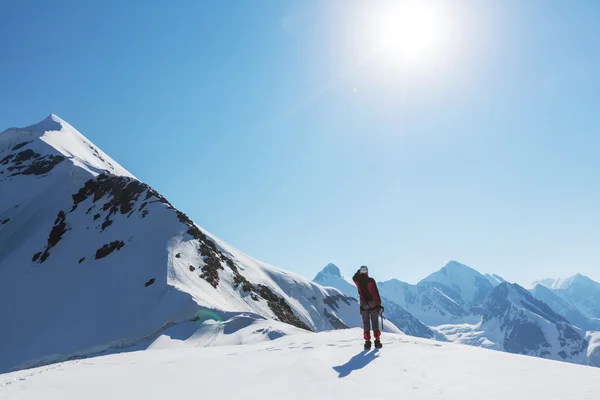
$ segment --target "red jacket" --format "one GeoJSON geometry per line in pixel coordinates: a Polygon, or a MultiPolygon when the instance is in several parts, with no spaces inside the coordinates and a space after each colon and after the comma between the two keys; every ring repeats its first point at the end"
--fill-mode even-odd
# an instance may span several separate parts
{"type": "Polygon", "coordinates": [[[361,306],[370,304],[376,306],[381,304],[381,300],[375,280],[366,274],[362,274],[358,272],[353,276],[353,280],[357,287],[359,293],[361,306]]]}

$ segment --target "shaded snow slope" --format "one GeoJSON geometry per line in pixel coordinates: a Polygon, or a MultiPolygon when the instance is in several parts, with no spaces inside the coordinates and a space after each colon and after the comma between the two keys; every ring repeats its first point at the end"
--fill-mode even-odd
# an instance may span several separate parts
{"type": "Polygon", "coordinates": [[[570,301],[562,297],[555,291],[541,284],[538,284],[529,291],[538,299],[546,303],[555,311],[566,318],[570,323],[584,330],[595,331],[600,330],[600,320],[590,318],[586,316],[570,301]]]}
{"type": "Polygon", "coordinates": [[[548,278],[537,281],[532,284],[532,288],[539,284],[544,286],[550,289],[564,300],[577,309],[588,318],[600,319],[600,283],[597,282],[581,274],[576,275],[563,279],[556,279],[548,278]]]}
{"type": "Polygon", "coordinates": [[[487,272],[484,276],[494,287],[506,281],[505,280],[505,279],[496,274],[488,274],[487,272]]]}
{"type": "Polygon", "coordinates": [[[384,335],[382,351],[361,352],[360,330],[339,331],[288,336],[269,343],[239,346],[153,350],[80,360],[0,376],[0,398],[15,400],[80,400],[142,398],[146,400],[195,397],[233,399],[238,398],[283,399],[405,399],[409,400],[430,399],[462,400],[474,397],[490,400],[528,400],[534,398],[549,400],[597,400],[600,373],[598,369],[509,354],[397,335],[384,335]]]}
{"type": "Polygon", "coordinates": [[[415,285],[410,284],[394,279],[380,283],[380,291],[383,295],[404,308],[421,321],[430,326],[450,324],[477,323],[481,315],[481,307],[486,299],[502,278],[495,275],[484,276],[477,271],[465,265],[452,260],[438,271],[430,275],[415,285]]]}
{"type": "Polygon", "coordinates": [[[396,279],[392,279],[378,284],[381,295],[389,299],[402,307],[421,321],[430,326],[434,326],[451,323],[474,322],[479,318],[471,314],[469,306],[463,302],[458,294],[448,287],[443,286],[437,283],[426,282],[413,285],[400,281],[396,279]]]}
{"type": "Polygon", "coordinates": [[[495,288],[483,307],[483,315],[480,323],[475,325],[464,324],[443,326],[437,328],[451,341],[514,353],[528,355],[573,363],[600,366],[593,357],[588,357],[588,342],[585,331],[570,324],[568,320],[556,312],[545,303],[537,299],[530,293],[518,285],[505,282],[495,288]]]}
{"type": "Polygon", "coordinates": [[[463,264],[453,261],[451,261],[440,270],[423,279],[420,283],[426,283],[439,284],[452,290],[464,304],[474,307],[480,306],[491,292],[494,286],[490,280],[477,271],[463,264]]]}
{"type": "Polygon", "coordinates": [[[10,129],[0,134],[0,283],[0,313],[3,322],[0,328],[0,372],[58,361],[115,348],[123,348],[144,342],[176,324],[196,319],[207,313],[213,313],[223,320],[232,313],[244,313],[287,323],[300,329],[316,331],[361,326],[356,300],[332,288],[324,288],[297,275],[262,263],[238,251],[202,229],[150,187],[139,181],[98,149],[72,127],[54,115],[40,123],[24,129],[10,129]]]}

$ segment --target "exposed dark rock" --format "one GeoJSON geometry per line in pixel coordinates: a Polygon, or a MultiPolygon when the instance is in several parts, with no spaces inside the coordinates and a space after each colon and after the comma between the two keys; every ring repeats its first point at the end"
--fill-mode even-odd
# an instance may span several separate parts
{"type": "MultiPolygon", "coordinates": [[[[9,170],[18,169],[19,171],[12,174],[11,176],[24,175],[42,175],[47,173],[51,171],[55,166],[64,161],[65,157],[60,155],[56,156],[52,155],[48,155],[34,160],[28,165],[24,165],[14,168],[9,168],[9,170]]],[[[25,150],[26,152],[30,150],[25,150]]]]}
{"type": "Polygon", "coordinates": [[[99,214],[95,214],[93,218],[95,220],[96,220],[102,216],[99,214]]]}
{"type": "Polygon", "coordinates": [[[155,278],[154,278],[150,279],[150,280],[146,282],[144,286],[147,287],[151,285],[155,282],[155,278]]]}
{"type": "Polygon", "coordinates": [[[61,239],[63,235],[67,230],[66,225],[66,217],[65,213],[61,210],[58,214],[54,222],[54,225],[49,235],[47,242],[46,248],[41,255],[40,259],[40,263],[42,263],[50,256],[49,250],[58,244],[61,239]]]}
{"type": "Polygon", "coordinates": [[[27,141],[29,142],[23,142],[16,145],[12,148],[13,152],[15,150],[17,150],[33,142],[31,141],[27,141]]]}
{"type": "Polygon", "coordinates": [[[147,188],[148,186],[132,178],[102,174],[95,178],[88,180],[82,188],[77,193],[72,196],[75,204],[78,204],[93,195],[93,203],[106,196],[110,199],[103,206],[104,211],[110,210],[109,216],[117,213],[126,214],[130,212],[139,197],[147,188]]]}
{"type": "Polygon", "coordinates": [[[324,313],[326,317],[334,329],[348,329],[348,326],[344,324],[341,320],[334,315],[328,312],[326,308],[324,308],[324,313]]]}
{"type": "Polygon", "coordinates": [[[4,219],[1,223],[3,225],[9,222],[10,220],[10,218],[6,218],[8,219],[4,219]]]}
{"type": "Polygon", "coordinates": [[[15,157],[15,155],[13,154],[9,154],[0,161],[0,165],[4,165],[8,164],[9,161],[15,157]]]}
{"type": "Polygon", "coordinates": [[[118,240],[105,245],[101,248],[96,251],[95,259],[100,259],[105,257],[112,253],[112,252],[116,250],[120,250],[126,244],[122,241],[118,241],[118,240]]]}
{"type": "Polygon", "coordinates": [[[199,276],[204,279],[209,283],[215,288],[218,286],[219,281],[219,277],[218,270],[224,270],[223,266],[218,258],[211,256],[207,256],[204,260],[205,265],[201,268],[202,274],[199,276]]]}
{"type": "Polygon", "coordinates": [[[269,307],[280,321],[306,330],[311,331],[310,327],[309,327],[295,315],[285,300],[277,295],[267,286],[260,284],[255,286],[255,290],[262,298],[266,300],[269,307]]]}
{"type": "MultiPolygon", "coordinates": [[[[143,218],[148,214],[147,205],[151,203],[158,202],[165,204],[168,208],[174,210],[180,222],[184,224],[187,228],[186,232],[193,238],[198,241],[198,249],[204,264],[200,268],[201,272],[199,276],[216,289],[220,283],[220,271],[225,270],[224,265],[228,266],[234,274],[234,284],[236,288],[240,286],[255,301],[259,301],[259,296],[266,300],[268,305],[279,320],[303,329],[310,330],[309,326],[296,316],[284,298],[278,296],[266,286],[253,284],[241,274],[233,261],[186,215],[173,207],[165,198],[148,186],[132,178],[114,176],[103,174],[86,182],[83,188],[72,196],[75,204],[81,203],[92,196],[93,203],[104,197],[108,199],[101,209],[109,211],[109,216],[118,212],[125,214],[132,212],[136,203],[144,192],[146,192],[142,203],[136,211],[141,211],[143,218]],[[151,200],[154,196],[155,200],[151,200]]],[[[119,250],[125,243],[121,241],[116,241],[105,245],[96,252],[96,259],[105,257],[115,250],[119,250]]],[[[189,264],[188,269],[193,272],[197,269],[189,264]]],[[[179,252],[176,257],[182,257],[179,252]]]]}
{"type": "Polygon", "coordinates": [[[29,149],[22,151],[17,154],[13,161],[15,163],[17,163],[29,160],[40,157],[41,155],[37,153],[30,149],[29,149]]]}
{"type": "Polygon", "coordinates": [[[85,259],[85,257],[82,257],[78,262],[80,265],[85,259]]]}
{"type": "Polygon", "coordinates": [[[181,258],[181,254],[179,253],[178,253],[174,256],[177,258],[181,258]]]}
{"type": "Polygon", "coordinates": [[[32,258],[32,261],[35,262],[39,259],[42,254],[42,252],[37,252],[37,254],[36,252],[32,258]]]}
{"type": "Polygon", "coordinates": [[[103,232],[108,226],[112,225],[113,221],[109,219],[108,220],[108,216],[104,222],[103,222],[101,226],[103,232]]]}
{"type": "Polygon", "coordinates": [[[226,263],[234,274],[234,288],[238,288],[241,283],[242,289],[246,292],[251,292],[254,290],[254,286],[242,275],[240,273],[238,269],[232,260],[227,258],[226,263]]]}
{"type": "Polygon", "coordinates": [[[355,300],[344,295],[332,295],[334,296],[329,296],[324,298],[323,302],[333,309],[334,310],[340,309],[337,303],[339,301],[343,302],[347,305],[351,305],[350,299],[355,300]]]}

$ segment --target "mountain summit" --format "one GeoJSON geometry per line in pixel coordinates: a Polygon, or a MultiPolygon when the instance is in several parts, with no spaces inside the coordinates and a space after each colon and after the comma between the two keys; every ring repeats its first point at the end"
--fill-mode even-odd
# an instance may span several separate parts
{"type": "Polygon", "coordinates": [[[325,267],[324,268],[321,273],[326,274],[337,277],[342,277],[340,270],[335,264],[330,263],[325,267]]]}
{"type": "MultiPolygon", "coordinates": [[[[226,244],[196,224],[151,187],[138,180],[65,121],[52,114],[40,123],[24,128],[12,128],[0,134],[0,284],[0,314],[3,318],[0,333],[0,373],[142,344],[175,331],[174,338],[179,341],[203,339],[198,345],[235,344],[239,342],[271,340],[296,330],[315,331],[361,326],[356,300],[332,288],[324,288],[297,275],[259,262],[226,244]]],[[[387,322],[386,331],[399,331],[387,322]]]]}
{"type": "Polygon", "coordinates": [[[450,261],[443,268],[423,279],[420,283],[440,284],[450,289],[459,295],[461,301],[470,306],[480,306],[491,292],[494,286],[486,277],[474,269],[456,261],[450,261]]]}

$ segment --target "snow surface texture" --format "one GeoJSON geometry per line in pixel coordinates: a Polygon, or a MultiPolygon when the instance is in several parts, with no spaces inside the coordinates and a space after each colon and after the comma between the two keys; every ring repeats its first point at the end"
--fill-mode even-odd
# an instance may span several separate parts
{"type": "Polygon", "coordinates": [[[0,376],[0,398],[13,400],[146,399],[187,398],[191,397],[229,399],[256,398],[264,399],[343,399],[347,400],[384,399],[426,400],[430,399],[461,400],[472,398],[491,400],[528,400],[533,399],[556,400],[597,400],[600,370],[592,368],[503,353],[400,335],[385,335],[383,351],[361,352],[360,329],[313,334],[307,333],[285,337],[273,342],[239,346],[151,350],[73,361],[0,376]]]}
{"type": "MultiPolygon", "coordinates": [[[[0,334],[0,373],[142,344],[180,323],[206,320],[227,321],[239,314],[257,321],[266,319],[284,322],[299,329],[316,331],[362,326],[356,300],[332,288],[324,288],[297,275],[262,263],[238,251],[202,229],[150,187],[139,181],[63,120],[52,115],[40,123],[23,129],[10,129],[0,134],[0,280],[0,314],[3,318],[0,334]]],[[[215,339],[199,341],[207,345],[230,342],[218,338],[222,331],[212,330],[215,339]]],[[[276,335],[254,335],[250,340],[272,340],[276,335]]],[[[397,328],[388,323],[385,330],[398,332],[397,328]]],[[[290,330],[277,329],[285,335],[290,330]]]]}

